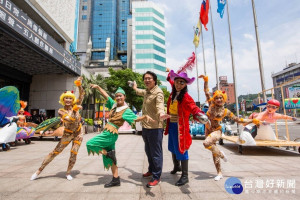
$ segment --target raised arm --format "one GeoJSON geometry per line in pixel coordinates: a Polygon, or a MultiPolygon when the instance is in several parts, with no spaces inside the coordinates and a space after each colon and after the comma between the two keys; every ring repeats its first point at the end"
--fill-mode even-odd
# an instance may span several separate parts
{"type": "Polygon", "coordinates": [[[170,69],[168,68],[166,68],[166,72],[168,72],[168,74],[166,80],[170,83],[171,87],[172,87],[174,83],[175,82],[170,79],[170,69]]]}
{"type": "Polygon", "coordinates": [[[80,76],[79,78],[78,76],[78,79],[74,81],[74,84],[78,87],[79,91],[79,96],[76,103],[77,105],[81,105],[84,97],[84,91],[82,85],[82,79],[84,79],[80,76]]]}
{"type": "Polygon", "coordinates": [[[90,84],[91,87],[95,89],[99,90],[99,91],[106,100],[108,100],[109,95],[108,95],[106,91],[99,86],[95,84],[90,84]]]}
{"type": "Polygon", "coordinates": [[[204,90],[207,102],[211,103],[209,102],[211,101],[209,101],[211,97],[209,92],[208,83],[208,76],[201,75],[197,78],[203,78],[204,82],[204,90]]]}
{"type": "Polygon", "coordinates": [[[133,83],[133,87],[132,87],[135,91],[137,95],[142,96],[144,96],[146,94],[146,90],[145,89],[141,89],[137,88],[137,85],[135,81],[133,83]]]}

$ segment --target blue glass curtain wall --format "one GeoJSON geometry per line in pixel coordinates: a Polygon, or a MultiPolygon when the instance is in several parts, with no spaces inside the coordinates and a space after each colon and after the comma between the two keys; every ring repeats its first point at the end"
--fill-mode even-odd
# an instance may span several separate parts
{"type": "MultiPolygon", "coordinates": [[[[92,36],[93,49],[105,49],[106,45],[106,39],[109,38],[111,39],[110,48],[111,46],[110,59],[114,59],[114,56],[116,52],[116,31],[117,33],[116,27],[117,5],[116,1],[114,0],[94,0],[92,6],[93,4],[92,13],[92,36]]],[[[92,54],[92,60],[104,59],[104,53],[100,53],[94,52],[92,54]]]]}
{"type": "MultiPolygon", "coordinates": [[[[127,63],[127,19],[131,18],[130,9],[130,0],[94,0],[92,4],[92,41],[94,49],[104,49],[106,46],[106,39],[109,37],[111,40],[110,46],[111,48],[110,56],[110,60],[121,59],[122,63],[127,63]],[[118,52],[122,54],[118,55],[118,52]]],[[[104,59],[104,54],[92,52],[92,60],[104,59]]]]}

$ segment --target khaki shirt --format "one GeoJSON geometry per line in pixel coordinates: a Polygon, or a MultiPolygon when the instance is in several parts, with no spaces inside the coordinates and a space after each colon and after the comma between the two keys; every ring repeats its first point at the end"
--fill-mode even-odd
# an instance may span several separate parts
{"type": "Polygon", "coordinates": [[[136,94],[144,97],[142,109],[143,115],[149,115],[156,122],[149,123],[151,122],[146,122],[144,119],[141,123],[143,128],[152,129],[163,128],[163,121],[160,120],[160,113],[165,114],[164,109],[164,95],[162,90],[156,85],[155,87],[150,90],[146,89],[138,89],[136,90],[136,94]]]}

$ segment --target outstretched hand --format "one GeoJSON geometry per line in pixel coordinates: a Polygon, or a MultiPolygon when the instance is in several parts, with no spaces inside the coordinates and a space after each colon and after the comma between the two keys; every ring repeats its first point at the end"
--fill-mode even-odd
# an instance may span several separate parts
{"type": "Polygon", "coordinates": [[[90,84],[90,87],[93,88],[93,89],[98,87],[98,85],[94,84],[90,84]]]}
{"type": "Polygon", "coordinates": [[[208,77],[209,76],[201,75],[197,78],[204,78],[202,79],[206,82],[208,82],[208,77]]]}
{"type": "Polygon", "coordinates": [[[150,116],[146,115],[144,116],[146,117],[145,120],[146,122],[150,122],[151,123],[155,121],[156,120],[153,120],[150,116]]]}
{"type": "Polygon", "coordinates": [[[160,120],[164,120],[170,118],[170,115],[166,114],[160,114],[160,120]]]}

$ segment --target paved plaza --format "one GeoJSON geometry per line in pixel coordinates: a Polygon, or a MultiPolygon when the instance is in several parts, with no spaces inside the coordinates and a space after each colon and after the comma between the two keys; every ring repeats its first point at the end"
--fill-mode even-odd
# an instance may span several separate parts
{"type": "Polygon", "coordinates": [[[203,139],[195,138],[189,152],[190,157],[189,166],[189,183],[181,187],[173,186],[181,175],[171,175],[172,164],[171,155],[167,148],[168,137],[164,137],[163,147],[164,155],[163,173],[161,179],[161,184],[151,189],[146,187],[148,179],[142,178],[142,173],[147,171],[148,164],[144,149],[144,143],[140,135],[126,134],[120,135],[116,145],[117,157],[119,165],[119,172],[121,179],[121,187],[104,188],[104,184],[110,181],[112,176],[110,171],[104,171],[102,159],[99,155],[88,156],[85,143],[97,133],[91,133],[84,136],[84,140],[79,152],[76,164],[72,172],[74,179],[69,182],[65,177],[70,151],[70,145],[50,163],[35,181],[30,181],[30,176],[37,170],[45,156],[56,146],[57,142],[52,139],[34,140],[29,146],[22,142],[7,152],[0,151],[0,199],[73,199],[116,199],[120,200],[128,199],[132,200],[139,199],[256,199],[300,199],[300,174],[300,154],[293,151],[280,150],[275,148],[255,147],[245,147],[241,156],[238,152],[236,145],[225,141],[225,146],[218,146],[228,155],[228,163],[221,162],[225,177],[217,183],[213,178],[216,174],[212,159],[211,153],[203,147],[203,139]],[[236,177],[241,180],[244,190],[242,194],[229,194],[224,187],[225,181],[231,177],[236,177]],[[273,185],[267,184],[273,181],[273,185]]]}

